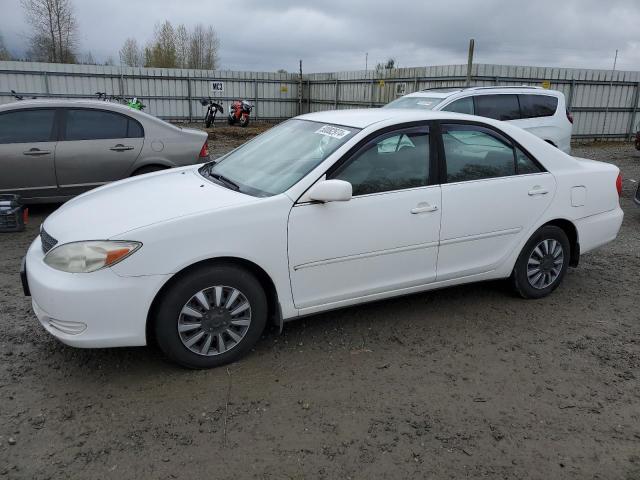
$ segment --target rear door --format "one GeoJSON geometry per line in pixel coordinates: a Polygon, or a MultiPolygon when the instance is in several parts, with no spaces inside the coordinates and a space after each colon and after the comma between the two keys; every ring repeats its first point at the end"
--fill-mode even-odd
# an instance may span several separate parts
{"type": "Polygon", "coordinates": [[[54,160],[56,151],[55,130],[55,123],[56,110],[51,108],[40,108],[36,109],[12,110],[0,114],[0,193],[16,193],[26,199],[48,197],[57,196],[57,186],[54,165],[54,160]]]}
{"type": "Polygon", "coordinates": [[[124,114],[105,110],[82,108],[64,109],[62,135],[58,145],[55,166],[59,185],[64,195],[75,195],[100,185],[127,177],[142,148],[144,140],[144,131],[139,122],[124,114]]]}
{"type": "Polygon", "coordinates": [[[440,281],[486,273],[499,268],[516,247],[521,244],[533,226],[548,207],[554,196],[556,185],[554,177],[525,152],[495,130],[479,125],[466,123],[446,122],[441,125],[441,135],[446,170],[442,186],[442,217],[437,272],[437,280],[440,281]]]}

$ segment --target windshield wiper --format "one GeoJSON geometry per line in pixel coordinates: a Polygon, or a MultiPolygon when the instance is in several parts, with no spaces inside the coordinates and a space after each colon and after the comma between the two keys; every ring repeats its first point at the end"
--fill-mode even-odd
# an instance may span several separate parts
{"type": "Polygon", "coordinates": [[[236,191],[240,191],[240,189],[239,185],[234,182],[221,174],[215,173],[210,170],[208,174],[210,177],[216,180],[220,183],[221,183],[228,188],[229,188],[236,191]]]}

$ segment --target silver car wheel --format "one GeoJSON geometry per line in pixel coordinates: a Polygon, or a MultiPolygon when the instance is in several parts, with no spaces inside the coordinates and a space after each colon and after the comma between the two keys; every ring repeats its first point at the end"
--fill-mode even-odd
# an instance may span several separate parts
{"type": "Polygon", "coordinates": [[[547,239],[542,241],[534,248],[529,257],[527,264],[527,276],[529,284],[536,289],[544,289],[552,285],[559,277],[564,264],[564,251],[561,243],[554,239],[547,239]]]}
{"type": "Polygon", "coordinates": [[[200,291],[191,297],[184,305],[179,315],[177,327],[180,339],[185,347],[195,354],[206,356],[213,356],[228,352],[240,343],[249,329],[251,322],[251,306],[245,295],[239,290],[233,287],[225,286],[213,286],[200,291]]]}

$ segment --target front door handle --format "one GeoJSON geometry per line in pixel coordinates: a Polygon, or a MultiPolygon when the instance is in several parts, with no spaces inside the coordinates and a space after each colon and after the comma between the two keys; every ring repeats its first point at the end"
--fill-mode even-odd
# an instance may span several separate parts
{"type": "Polygon", "coordinates": [[[529,196],[542,195],[549,193],[548,190],[540,186],[536,186],[527,192],[529,196]]]}
{"type": "Polygon", "coordinates": [[[47,155],[51,153],[50,151],[42,150],[41,150],[37,148],[32,148],[28,150],[23,152],[23,155],[32,156],[38,156],[47,155]]]}
{"type": "Polygon", "coordinates": [[[438,207],[435,205],[432,206],[425,202],[421,202],[423,203],[420,203],[415,207],[411,209],[411,213],[414,214],[426,213],[430,212],[434,212],[438,210],[438,207]]]}
{"type": "Polygon", "coordinates": [[[121,144],[118,144],[113,147],[110,148],[110,150],[115,151],[119,151],[117,152],[124,151],[133,150],[134,147],[130,146],[126,146],[121,144]]]}

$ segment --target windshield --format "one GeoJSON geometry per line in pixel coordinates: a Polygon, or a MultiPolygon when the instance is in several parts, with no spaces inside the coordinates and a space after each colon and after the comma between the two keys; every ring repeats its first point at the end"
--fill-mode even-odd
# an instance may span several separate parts
{"type": "Polygon", "coordinates": [[[202,175],[227,187],[255,196],[268,196],[281,194],[299,181],[337,149],[355,135],[360,129],[297,119],[293,119],[274,127],[233,151],[216,164],[208,163],[199,170],[202,175]]]}
{"type": "Polygon", "coordinates": [[[442,102],[445,99],[441,97],[402,97],[391,102],[382,107],[383,108],[419,109],[432,110],[436,105],[442,102]]]}

